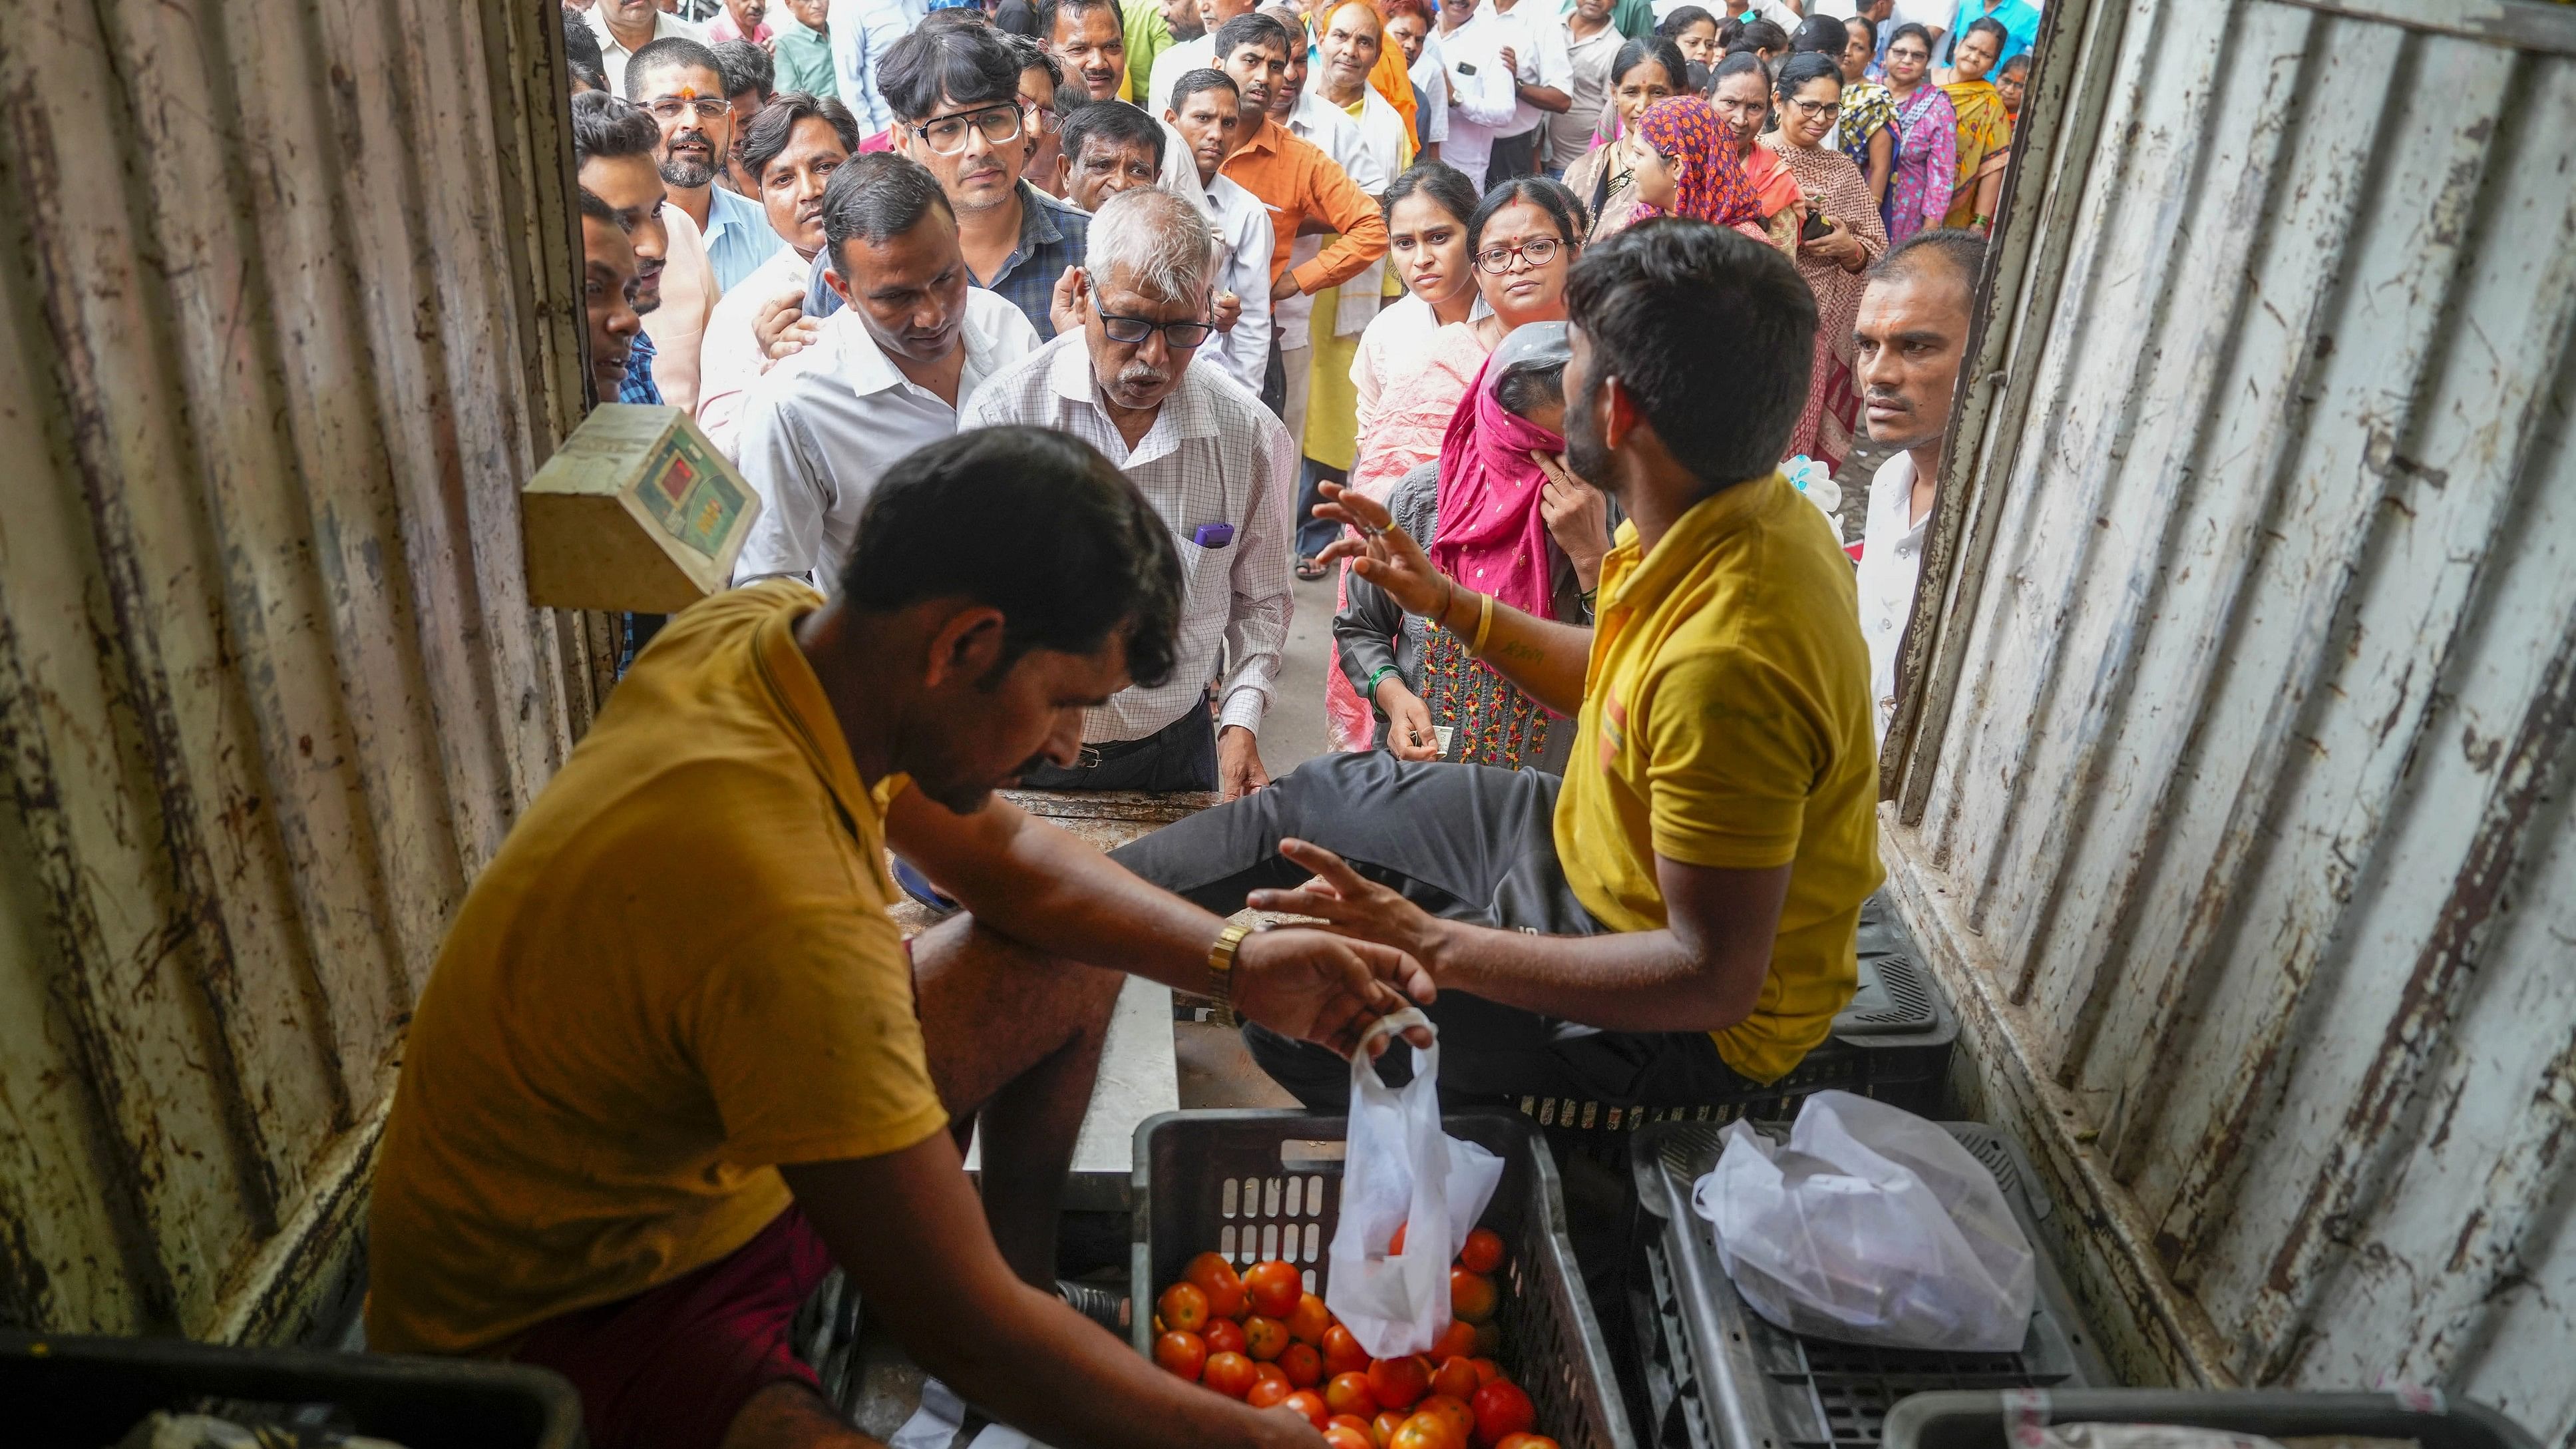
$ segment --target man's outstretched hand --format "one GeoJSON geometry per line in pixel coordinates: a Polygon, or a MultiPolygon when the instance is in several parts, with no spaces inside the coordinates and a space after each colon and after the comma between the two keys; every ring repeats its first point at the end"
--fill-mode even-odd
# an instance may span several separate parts
{"type": "Polygon", "coordinates": [[[1321,500],[1314,509],[1314,516],[1345,525],[1360,536],[1342,535],[1318,554],[1319,563],[1351,558],[1355,573],[1384,591],[1406,613],[1436,620],[1454,595],[1450,581],[1436,569],[1420,546],[1402,529],[1394,525],[1387,509],[1361,492],[1329,481],[1320,485],[1321,500]]]}
{"type": "MultiPolygon", "coordinates": [[[[1291,1037],[1313,1041],[1347,1057],[1372,1021],[1416,1003],[1429,1004],[1437,993],[1419,962],[1399,951],[1370,941],[1347,939],[1326,931],[1291,927],[1252,934],[1239,945],[1231,979],[1234,1010],[1243,1017],[1291,1037]]],[[[1429,1046],[1430,1034],[1418,1028],[1406,1034],[1417,1046],[1429,1046]]]]}
{"type": "Polygon", "coordinates": [[[1394,890],[1362,877],[1336,854],[1306,841],[1290,838],[1279,842],[1282,856],[1315,874],[1305,885],[1292,890],[1253,891],[1247,900],[1252,909],[1319,918],[1327,929],[1353,941],[1392,950],[1425,968],[1435,964],[1446,924],[1394,890]]]}

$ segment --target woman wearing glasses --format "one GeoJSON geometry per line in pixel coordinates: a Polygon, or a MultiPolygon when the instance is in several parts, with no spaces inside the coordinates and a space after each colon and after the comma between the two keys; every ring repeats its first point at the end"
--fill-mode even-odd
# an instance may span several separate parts
{"type": "Polygon", "coordinates": [[[1844,80],[1837,59],[1819,52],[1792,56],[1783,67],[1775,90],[1782,107],[1780,127],[1762,142],[1785,161],[1807,203],[1794,262],[1817,302],[1818,322],[1808,398],[1788,446],[1792,454],[1817,458],[1835,469],[1852,446],[1860,401],[1853,384],[1854,326],[1867,268],[1886,252],[1888,241],[1866,180],[1848,156],[1825,143],[1838,118],[1844,80]]]}

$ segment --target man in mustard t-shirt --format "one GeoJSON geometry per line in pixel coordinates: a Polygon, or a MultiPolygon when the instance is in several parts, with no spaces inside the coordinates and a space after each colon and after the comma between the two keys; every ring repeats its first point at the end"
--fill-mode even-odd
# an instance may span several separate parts
{"type": "Polygon", "coordinates": [[[465,895],[411,1022],[371,1203],[368,1338],[382,1351],[506,1357],[563,1372],[579,1391],[594,1449],[871,1443],[836,1417],[786,1343],[790,1319],[834,1261],[914,1359],[983,1409],[1054,1445],[1321,1445],[1302,1419],[1257,1411],[1166,1373],[1066,1305],[1055,1290],[1056,1207],[1124,971],[1232,997],[1237,1010],[1290,1034],[1348,1048],[1368,1021],[1403,1004],[1387,980],[1429,990],[1398,953],[1305,929],[1252,935],[1151,886],[989,793],[1041,760],[1071,761],[1086,708],[1171,669],[1181,580],[1169,530],[1132,483],[1077,439],[1007,427],[942,440],[894,464],[861,518],[837,598],[776,580],[707,600],[672,618],[465,895]],[[932,873],[972,910],[906,944],[887,915],[889,844],[932,873]],[[960,1168],[965,1128],[981,1121],[981,1199],[960,1168]]]}
{"type": "MultiPolygon", "coordinates": [[[[1452,632],[1481,661],[1578,725],[1562,784],[1540,773],[1342,753],[1311,762],[1267,789],[1122,848],[1112,858],[1191,899],[1311,915],[1420,959],[1439,986],[1443,1093],[1464,1100],[1556,1098],[1644,1108],[1706,1103],[1785,1076],[1826,1034],[1855,989],[1857,911],[1881,879],[1875,848],[1876,775],[1866,650],[1856,622],[1854,574],[1828,522],[1776,470],[1807,393],[1816,312],[1808,289],[1776,250],[1700,221],[1652,221],[1587,250],[1568,279],[1571,355],[1564,374],[1566,469],[1606,489],[1628,517],[1602,567],[1593,628],[1530,616],[1441,574],[1377,503],[1349,491],[1322,509],[1367,536],[1333,546],[1406,610],[1452,632]]],[[[1246,1033],[1263,1067],[1311,1105],[1346,1102],[1347,1067],[1254,1025],[1246,1033]]]]}

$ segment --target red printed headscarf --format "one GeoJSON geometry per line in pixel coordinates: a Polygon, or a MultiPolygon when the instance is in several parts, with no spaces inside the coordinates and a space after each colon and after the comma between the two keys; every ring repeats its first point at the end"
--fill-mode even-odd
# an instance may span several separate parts
{"type": "Polygon", "coordinates": [[[1668,214],[1732,227],[1747,222],[1759,228],[1764,218],[1760,202],[1742,174],[1742,169],[1710,104],[1698,96],[1677,96],[1657,102],[1641,116],[1637,128],[1641,139],[1666,158],[1675,174],[1676,196],[1669,213],[1640,204],[1637,217],[1668,214]]]}
{"type": "Polygon", "coordinates": [[[1562,436],[1505,409],[1495,392],[1502,378],[1490,357],[1447,427],[1439,459],[1438,526],[1428,553],[1434,565],[1464,586],[1540,618],[1553,618],[1552,565],[1541,500],[1546,479],[1531,452],[1561,453],[1566,445],[1562,436]]]}

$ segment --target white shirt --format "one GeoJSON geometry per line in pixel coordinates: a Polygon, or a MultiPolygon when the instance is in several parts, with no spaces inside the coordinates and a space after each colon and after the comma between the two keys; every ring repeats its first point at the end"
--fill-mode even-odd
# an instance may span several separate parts
{"type": "MultiPolygon", "coordinates": [[[[633,51],[622,45],[608,28],[604,6],[594,5],[586,14],[586,21],[599,43],[602,55],[603,67],[611,95],[630,99],[625,83],[625,70],[633,51]]],[[[657,12],[653,39],[658,40],[675,36],[706,44],[707,38],[702,27],[667,13],[657,12]]]]}
{"type": "MultiPolygon", "coordinates": [[[[770,369],[752,388],[741,415],[737,463],[764,506],[735,564],[735,584],[778,575],[802,578],[829,592],[836,591],[863,509],[876,484],[899,458],[956,432],[959,414],[947,401],[906,377],[876,344],[857,309],[845,307],[822,321],[816,342],[770,369]]],[[[962,401],[1001,367],[1038,349],[1037,331],[1015,304],[987,290],[969,287],[958,341],[965,354],[956,396],[962,401]]]]}
{"type": "Polygon", "coordinates": [[[1447,141],[1450,91],[1441,49],[1436,34],[1426,36],[1423,51],[1408,69],[1409,80],[1421,92],[1421,106],[1417,115],[1421,142],[1425,147],[1447,141]]]}
{"type": "MultiPolygon", "coordinates": [[[[1567,33],[1559,17],[1545,10],[1540,0],[1516,0],[1509,10],[1497,8],[1495,0],[1486,0],[1479,15],[1489,15],[1501,25],[1517,32],[1517,36],[1500,42],[1514,49],[1520,82],[1572,94],[1573,74],[1567,47],[1567,33]]],[[[1513,121],[1499,133],[1507,137],[1521,136],[1544,122],[1552,114],[1516,97],[1513,121]]]]}
{"type": "Polygon", "coordinates": [[[1910,453],[1899,453],[1880,466],[1872,479],[1862,554],[1856,580],[1860,621],[1870,659],[1876,735],[1882,742],[1895,710],[1896,673],[1904,632],[1911,617],[1929,513],[1918,519],[1910,515],[1915,472],[1910,453]]]}
{"type": "Polygon", "coordinates": [[[1182,76],[1193,70],[1214,68],[1213,35],[1203,35],[1196,39],[1178,41],[1156,56],[1147,84],[1148,103],[1144,108],[1157,118],[1171,108],[1171,90],[1182,76]]]}
{"type": "Polygon", "coordinates": [[[1449,125],[1441,159],[1465,175],[1481,195],[1494,138],[1511,134],[1517,108],[1514,77],[1500,66],[1499,51],[1517,35],[1517,29],[1481,8],[1458,27],[1438,36],[1450,92],[1449,125]]]}
{"type": "Polygon", "coordinates": [[[1189,365],[1132,453],[1098,400],[1084,333],[1062,335],[990,378],[966,405],[963,427],[1029,423],[1069,433],[1096,447],[1139,487],[1172,530],[1184,577],[1181,620],[1172,677],[1157,689],[1128,688],[1085,716],[1084,741],[1095,744],[1146,738],[1200,705],[1203,688],[1224,664],[1218,723],[1257,730],[1273,694],[1292,611],[1292,515],[1300,481],[1298,451],[1278,419],[1221,368],[1189,365]],[[1222,547],[1202,547],[1192,540],[1202,525],[1231,524],[1235,537],[1222,547]]]}
{"type": "Polygon", "coordinates": [[[1269,261],[1274,248],[1274,234],[1266,206],[1244,187],[1221,174],[1205,185],[1199,201],[1217,235],[1218,257],[1214,289],[1234,292],[1242,304],[1236,326],[1201,348],[1198,362],[1215,363],[1257,395],[1262,387],[1274,322],[1270,291],[1269,261]]]}
{"type": "Polygon", "coordinates": [[[1576,39],[1568,27],[1560,26],[1571,70],[1570,106],[1567,112],[1546,118],[1547,147],[1541,164],[1562,171],[1586,154],[1609,95],[1609,72],[1625,39],[1615,27],[1607,24],[1589,39],[1576,39]]]}
{"type": "Polygon", "coordinates": [[[701,429],[727,458],[735,457],[736,430],[750,388],[771,366],[756,337],[756,324],[766,305],[785,295],[803,299],[811,272],[811,260],[785,245],[737,285],[723,293],[707,323],[700,354],[697,420],[701,429]]]}
{"type": "Polygon", "coordinates": [[[894,43],[913,30],[929,12],[929,0],[830,0],[826,26],[839,96],[856,117],[862,135],[871,135],[892,125],[895,117],[879,91],[879,74],[886,55],[894,43]]]}

